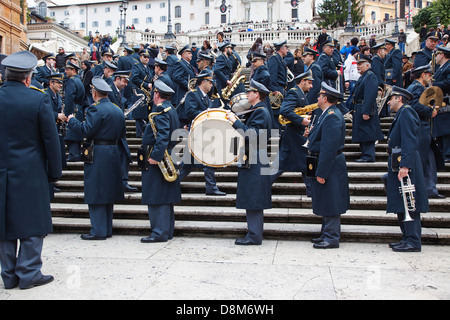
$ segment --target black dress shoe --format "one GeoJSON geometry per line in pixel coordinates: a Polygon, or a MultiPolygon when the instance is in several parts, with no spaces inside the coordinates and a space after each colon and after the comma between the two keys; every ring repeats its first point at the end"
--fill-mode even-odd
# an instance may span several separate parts
{"type": "Polygon", "coordinates": [[[152,243],[163,242],[167,242],[153,237],[152,236],[148,236],[150,237],[141,238],[140,242],[143,243],[152,243]]]}
{"type": "Polygon", "coordinates": [[[323,241],[323,238],[321,237],[317,238],[315,238],[311,239],[311,242],[314,243],[319,243],[323,241]]]}
{"type": "Polygon", "coordinates": [[[419,252],[422,250],[411,245],[405,242],[406,243],[402,243],[404,244],[392,248],[393,251],[398,252],[419,252]]]}
{"type": "Polygon", "coordinates": [[[206,192],[206,195],[224,196],[226,196],[226,193],[219,190],[215,190],[211,192],[206,192]]]}
{"type": "Polygon", "coordinates": [[[447,197],[441,194],[437,194],[435,195],[428,196],[429,199],[444,199],[447,197]]]}
{"type": "Polygon", "coordinates": [[[61,189],[58,188],[54,186],[54,192],[57,193],[57,192],[61,192],[61,189]]]}
{"type": "Polygon", "coordinates": [[[88,234],[82,234],[81,237],[81,239],[86,240],[106,240],[106,237],[96,236],[88,234]]]}
{"type": "Polygon", "coordinates": [[[392,243],[389,244],[389,247],[392,248],[399,246],[405,243],[402,239],[401,241],[392,243]]]}
{"type": "Polygon", "coordinates": [[[19,285],[19,280],[15,280],[17,281],[11,281],[8,283],[4,283],[4,289],[10,290],[8,289],[13,289],[19,285]]]}
{"type": "Polygon", "coordinates": [[[235,240],[235,245],[259,245],[261,244],[255,243],[246,238],[239,238],[235,240]]]}
{"type": "Polygon", "coordinates": [[[323,241],[319,243],[315,243],[313,246],[313,248],[320,249],[324,249],[339,248],[339,244],[332,244],[325,241],[323,241]]]}
{"type": "Polygon", "coordinates": [[[126,184],[125,186],[124,184],[124,191],[131,192],[137,192],[138,190],[138,188],[130,186],[131,185],[126,184]]]}
{"type": "Polygon", "coordinates": [[[53,281],[54,279],[54,277],[50,275],[43,275],[40,279],[28,285],[24,286],[22,286],[21,284],[20,289],[28,289],[32,288],[36,286],[39,286],[47,284],[53,281]]]}
{"type": "Polygon", "coordinates": [[[355,162],[375,162],[375,160],[364,159],[360,158],[361,159],[356,159],[355,162]]]}

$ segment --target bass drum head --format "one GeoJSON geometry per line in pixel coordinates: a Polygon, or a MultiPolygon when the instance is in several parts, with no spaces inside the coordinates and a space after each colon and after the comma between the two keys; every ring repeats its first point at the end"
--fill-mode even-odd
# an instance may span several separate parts
{"type": "Polygon", "coordinates": [[[225,167],[237,161],[239,157],[240,148],[243,143],[243,138],[232,126],[231,122],[226,117],[226,111],[218,109],[214,110],[209,109],[198,115],[194,120],[191,127],[188,138],[188,148],[193,157],[202,164],[213,167],[225,167]]]}
{"type": "Polygon", "coordinates": [[[230,99],[230,103],[231,109],[234,113],[240,113],[247,110],[251,107],[251,105],[248,101],[247,94],[245,93],[240,93],[235,95],[230,99]]]}

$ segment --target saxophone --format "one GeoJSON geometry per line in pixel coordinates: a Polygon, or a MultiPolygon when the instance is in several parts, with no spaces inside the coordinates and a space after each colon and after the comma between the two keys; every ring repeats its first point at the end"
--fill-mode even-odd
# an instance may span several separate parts
{"type": "MultiPolygon", "coordinates": [[[[294,111],[297,115],[301,116],[311,112],[318,108],[318,104],[316,103],[314,104],[308,105],[304,107],[299,107],[294,109],[294,111]]],[[[279,115],[279,122],[281,125],[285,125],[289,123],[291,123],[291,121],[285,117],[281,115],[279,115]]]]}
{"type": "MultiPolygon", "coordinates": [[[[178,171],[176,168],[170,155],[166,148],[164,155],[163,160],[157,163],[161,171],[165,180],[169,182],[174,182],[178,177],[178,171]]],[[[153,120],[154,117],[162,113],[168,112],[172,107],[168,107],[160,112],[154,112],[150,113],[148,118],[155,138],[157,137],[157,129],[154,121],[153,120]]]]}
{"type": "Polygon", "coordinates": [[[226,86],[226,87],[222,89],[221,94],[223,99],[225,100],[229,100],[231,96],[231,95],[235,90],[239,84],[239,83],[244,82],[245,82],[246,78],[246,76],[242,74],[242,72],[244,68],[244,66],[239,65],[236,71],[233,76],[230,80],[232,82],[232,86],[226,86]]]}

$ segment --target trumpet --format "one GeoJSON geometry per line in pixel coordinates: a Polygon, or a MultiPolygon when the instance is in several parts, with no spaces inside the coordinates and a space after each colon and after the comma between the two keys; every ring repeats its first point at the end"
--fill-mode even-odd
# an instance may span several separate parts
{"type": "Polygon", "coordinates": [[[287,67],[287,82],[289,83],[293,81],[294,81],[295,76],[294,75],[291,70],[287,67]]]}
{"type": "Polygon", "coordinates": [[[400,193],[402,194],[404,206],[405,213],[405,217],[403,221],[404,222],[414,221],[409,214],[409,212],[413,212],[416,210],[415,203],[414,193],[415,191],[415,187],[412,183],[410,178],[408,174],[407,176],[403,178],[400,180],[401,184],[399,188],[400,193]]]}

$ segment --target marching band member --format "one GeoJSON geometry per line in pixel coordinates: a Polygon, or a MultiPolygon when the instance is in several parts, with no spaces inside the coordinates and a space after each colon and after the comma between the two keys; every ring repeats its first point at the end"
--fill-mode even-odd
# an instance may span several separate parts
{"type": "MultiPolygon", "coordinates": [[[[447,97],[447,108],[449,105],[448,97],[450,94],[450,49],[439,45],[436,52],[436,64],[440,66],[434,75],[434,81],[433,85],[439,87],[442,91],[445,97],[447,97]]],[[[450,127],[449,125],[450,115],[449,111],[445,112],[438,112],[437,116],[433,120],[433,137],[436,137],[440,146],[445,162],[450,162],[450,127]]]]}
{"type": "MultiPolygon", "coordinates": [[[[76,119],[80,121],[84,121],[84,116],[83,103],[85,99],[85,93],[84,86],[78,74],[79,67],[70,61],[68,61],[65,67],[65,72],[68,78],[65,84],[65,100],[64,113],[67,117],[72,114],[76,114],[76,119]]],[[[67,127],[65,140],[69,154],[67,158],[67,162],[76,162],[81,160],[81,142],[83,139],[82,135],[68,128],[67,127]]]]}
{"type": "Polygon", "coordinates": [[[171,46],[172,45],[166,45],[165,48],[167,55],[165,60],[168,66],[167,72],[170,77],[172,77],[172,75],[173,67],[178,60],[179,60],[176,53],[176,48],[171,46]]]}
{"type": "MultiPolygon", "coordinates": [[[[276,51],[268,60],[267,65],[270,75],[271,79],[271,88],[272,92],[280,92],[284,99],[286,93],[287,83],[287,67],[284,58],[286,57],[288,50],[287,44],[287,40],[286,40],[275,43],[274,42],[274,46],[276,51]]],[[[281,128],[278,119],[280,112],[279,108],[273,110],[273,117],[272,124],[274,129],[278,128],[279,129],[281,128]]]]}
{"type": "Polygon", "coordinates": [[[258,245],[262,244],[263,232],[263,214],[264,209],[268,209],[272,207],[271,198],[271,185],[269,171],[265,175],[263,169],[268,169],[269,164],[264,163],[264,159],[267,159],[267,141],[259,141],[264,137],[268,137],[268,133],[271,128],[271,121],[269,113],[265,105],[265,98],[270,92],[265,86],[252,80],[247,91],[248,95],[248,100],[252,106],[250,109],[254,111],[245,115],[245,124],[232,113],[228,112],[227,117],[233,124],[234,128],[241,131],[250,142],[249,150],[250,154],[248,155],[250,166],[240,166],[238,173],[238,178],[236,200],[236,208],[246,210],[248,232],[244,238],[238,238],[235,242],[236,245],[258,245]],[[259,146],[252,144],[258,140],[259,146]]]}
{"type": "Polygon", "coordinates": [[[109,48],[102,52],[101,57],[104,63],[98,64],[92,69],[93,76],[102,76],[104,71],[105,66],[105,62],[107,61],[111,63],[113,62],[113,58],[114,52],[109,48]]]}
{"type": "MultiPolygon", "coordinates": [[[[60,133],[62,123],[67,121],[67,117],[62,111],[62,100],[59,92],[63,86],[64,74],[58,73],[47,76],[48,87],[43,91],[49,95],[53,110],[54,118],[58,130],[60,142],[60,146],[62,162],[62,166],[63,168],[67,166],[66,159],[66,151],[63,134],[60,133]]],[[[54,191],[57,191],[56,186],[54,191]]]]}
{"type": "Polygon", "coordinates": [[[318,106],[323,111],[319,118],[311,130],[308,137],[309,142],[308,147],[310,155],[316,159],[315,164],[311,163],[309,170],[313,172],[312,176],[315,176],[311,184],[313,213],[323,218],[320,238],[312,239],[315,248],[320,249],[335,248],[339,248],[340,230],[340,215],[345,213],[349,209],[350,203],[350,198],[348,182],[348,176],[345,157],[342,152],[344,148],[346,127],[344,119],[339,109],[336,105],[341,98],[342,100],[342,94],[335,89],[323,82],[318,99],[318,106]]]}
{"type": "MultiPolygon", "coordinates": [[[[114,104],[118,106],[123,112],[125,107],[126,102],[126,98],[124,96],[125,89],[129,82],[130,70],[125,70],[121,71],[116,71],[112,76],[113,82],[110,86],[112,91],[108,95],[109,100],[114,104]]],[[[120,153],[121,169],[124,191],[133,192],[137,191],[137,188],[133,187],[128,184],[129,178],[129,173],[130,163],[133,163],[126,136],[126,126],[124,126],[124,130],[118,142],[120,153]]]]}
{"type": "Polygon", "coordinates": [[[335,46],[332,39],[328,39],[323,43],[322,48],[323,52],[319,57],[317,63],[321,67],[323,75],[323,81],[327,84],[332,87],[336,87],[336,80],[341,74],[341,70],[336,70],[336,66],[332,57],[334,50],[335,46]]]}
{"type": "Polygon", "coordinates": [[[120,153],[117,141],[121,138],[125,124],[125,119],[122,110],[108,100],[108,94],[112,89],[101,77],[94,77],[92,81],[92,95],[95,102],[86,109],[86,121],[80,121],[71,114],[68,118],[68,126],[70,130],[86,138],[91,144],[94,149],[91,153],[92,158],[85,161],[84,168],[84,201],[89,205],[89,214],[92,228],[89,233],[80,235],[83,240],[104,240],[112,235],[113,210],[114,202],[124,200],[124,194],[120,164],[120,153]]]}
{"type": "Polygon", "coordinates": [[[432,83],[432,72],[429,66],[427,65],[412,69],[414,80],[410,86],[408,86],[407,91],[411,93],[414,97],[409,104],[417,113],[419,117],[420,123],[418,134],[418,149],[421,159],[427,193],[429,198],[445,198],[445,196],[439,194],[436,187],[437,179],[437,168],[435,155],[431,147],[431,143],[433,143],[431,133],[431,121],[437,114],[437,110],[421,104],[419,102],[420,97],[425,90],[425,88],[432,83]]]}
{"type": "Polygon", "coordinates": [[[385,139],[381,129],[376,100],[378,93],[378,80],[374,73],[370,70],[371,64],[371,58],[364,55],[360,55],[357,61],[357,65],[358,71],[361,75],[356,84],[346,104],[353,113],[352,136],[352,142],[360,144],[361,152],[361,157],[355,161],[359,162],[375,162],[375,141],[385,139]]]}
{"type": "Polygon", "coordinates": [[[178,107],[176,107],[180,122],[180,125],[183,127],[189,123],[188,119],[185,112],[185,106],[181,103],[186,94],[189,90],[189,81],[195,78],[197,72],[190,63],[192,58],[192,54],[191,50],[188,44],[179,51],[181,59],[176,62],[173,66],[172,73],[172,79],[174,83],[175,87],[175,92],[174,105],[178,107]]]}
{"type": "Polygon", "coordinates": [[[0,88],[0,185],[1,192],[0,203],[0,252],[1,274],[5,289],[12,289],[18,286],[21,290],[51,283],[54,279],[52,275],[42,275],[42,252],[44,237],[53,231],[48,183],[55,181],[61,177],[61,157],[58,137],[49,97],[40,90],[30,88],[32,70],[37,64],[37,58],[29,51],[20,51],[7,56],[1,63],[5,72],[6,80],[0,88]]]}
{"type": "MultiPolygon", "coordinates": [[[[131,75],[131,81],[135,90],[139,93],[143,93],[141,87],[150,92],[152,88],[151,80],[153,79],[153,74],[149,66],[150,53],[148,49],[144,49],[139,52],[139,62],[133,65],[131,75]]],[[[144,102],[141,105],[132,111],[132,116],[136,123],[136,136],[141,138],[145,129],[145,125],[144,120],[146,120],[148,116],[148,107],[144,102]]]]}
{"type": "Polygon", "coordinates": [[[416,56],[414,59],[414,66],[415,68],[427,65],[431,62],[433,53],[435,50],[438,43],[440,39],[440,33],[436,31],[435,32],[431,32],[427,34],[425,42],[425,47],[417,52],[416,56]]]}
{"type": "Polygon", "coordinates": [[[157,58],[155,60],[155,80],[153,81],[160,80],[163,82],[168,86],[173,89],[175,87],[173,82],[171,78],[167,72],[168,66],[167,62],[164,61],[157,58]]]}
{"type": "MultiPolygon", "coordinates": [[[[307,99],[309,104],[317,103],[317,99],[320,91],[322,80],[323,82],[323,75],[322,70],[318,63],[314,60],[318,56],[318,52],[308,47],[305,47],[302,57],[303,62],[306,67],[306,71],[311,71],[313,79],[313,85],[307,94],[307,99]]],[[[321,109],[316,109],[319,110],[321,109]]]]}
{"type": "Polygon", "coordinates": [[[421,230],[420,213],[428,212],[428,200],[418,148],[419,118],[416,112],[407,104],[415,97],[405,89],[394,86],[388,102],[392,111],[397,113],[391,125],[388,136],[388,151],[389,155],[388,162],[387,193],[387,213],[397,213],[398,219],[402,233],[402,241],[395,243],[389,245],[394,251],[401,252],[421,252],[421,230]],[[407,176],[408,174],[412,183],[415,187],[415,212],[409,212],[410,217],[415,221],[404,222],[405,214],[405,204],[403,199],[403,195],[398,191],[401,185],[400,181],[407,176]]]}
{"type": "Polygon", "coordinates": [[[142,171],[142,203],[148,205],[148,213],[152,231],[151,235],[140,240],[143,243],[165,242],[173,238],[174,228],[174,203],[181,201],[181,191],[179,178],[172,182],[166,181],[158,165],[163,160],[166,149],[170,153],[176,142],[171,141],[171,136],[174,131],[180,127],[178,116],[176,111],[171,103],[171,95],[175,93],[172,89],[160,80],[156,80],[154,84],[154,91],[152,112],[162,112],[153,118],[157,133],[156,138],[151,125],[147,126],[143,136],[143,144],[149,147],[150,152],[148,161],[149,165],[147,170],[142,171]]]}
{"type": "Polygon", "coordinates": [[[309,104],[306,98],[306,93],[312,88],[314,80],[310,71],[308,71],[299,75],[295,78],[296,86],[288,91],[285,98],[282,103],[280,114],[292,122],[287,124],[281,136],[279,156],[279,168],[277,173],[272,176],[272,184],[284,171],[295,172],[301,172],[306,186],[306,194],[310,196],[310,184],[308,179],[306,179],[306,159],[307,149],[303,146],[307,140],[304,136],[306,127],[310,124],[310,120],[295,113],[293,109],[304,107],[309,104]]]}
{"type": "Polygon", "coordinates": [[[44,86],[44,88],[48,87],[49,83],[49,79],[46,77],[56,73],[55,67],[56,61],[56,56],[52,53],[43,57],[42,60],[44,61],[45,65],[40,67],[36,67],[37,73],[35,77],[36,80],[44,86]]]}
{"type": "Polygon", "coordinates": [[[218,44],[218,48],[222,53],[216,58],[216,62],[213,67],[215,80],[217,88],[219,95],[224,103],[228,103],[228,100],[225,100],[222,96],[222,89],[233,86],[230,80],[232,77],[232,63],[229,58],[232,54],[232,47],[231,42],[225,41],[218,44]]]}
{"type": "MultiPolygon", "coordinates": [[[[197,88],[187,93],[185,103],[185,110],[186,116],[190,123],[202,112],[213,107],[213,105],[208,95],[214,85],[213,78],[213,74],[211,70],[203,70],[200,74],[196,76],[197,82],[197,88]]],[[[185,161],[181,166],[179,180],[183,181],[188,174],[195,168],[200,166],[203,169],[206,183],[206,195],[226,196],[226,193],[219,190],[216,183],[215,172],[214,168],[199,164],[194,163],[194,158],[190,157],[190,160],[185,161]]],[[[187,157],[191,156],[187,152],[187,157]]]]}
{"type": "Polygon", "coordinates": [[[384,62],[385,70],[385,80],[388,85],[395,85],[399,87],[403,87],[402,66],[402,59],[403,55],[401,51],[395,47],[396,41],[388,39],[385,39],[385,47],[387,51],[384,62]]]}
{"type": "MultiPolygon", "coordinates": [[[[372,56],[371,70],[376,76],[378,80],[378,91],[383,90],[386,84],[385,79],[386,72],[385,69],[384,60],[387,54],[386,50],[385,43],[381,43],[376,45],[371,48],[372,56]]],[[[386,117],[390,116],[388,105],[386,104],[382,109],[379,114],[380,117],[386,117]]]]}

